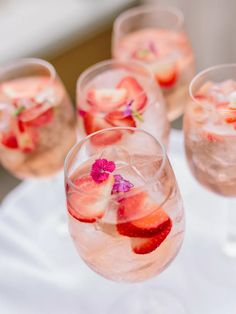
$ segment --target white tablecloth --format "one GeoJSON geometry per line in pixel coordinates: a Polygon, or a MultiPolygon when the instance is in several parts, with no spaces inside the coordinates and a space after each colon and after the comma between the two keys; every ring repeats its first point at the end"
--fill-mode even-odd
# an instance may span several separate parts
{"type": "MultiPolygon", "coordinates": [[[[0,314],[105,314],[118,297],[135,289],[136,285],[122,284],[115,283],[104,279],[93,272],[86,266],[77,254],[70,238],[62,223],[66,216],[63,183],[63,173],[56,178],[23,183],[10,193],[1,205],[0,212],[0,314]],[[58,235],[55,231],[56,226],[60,226],[58,235]],[[61,217],[55,220],[56,213],[61,217]]],[[[182,134],[176,131],[172,131],[171,137],[170,158],[180,186],[185,205],[187,222],[186,237],[182,250],[173,263],[162,274],[143,284],[145,286],[154,285],[159,289],[166,289],[180,299],[187,307],[186,314],[236,314],[236,273],[230,273],[231,268],[221,266],[210,252],[219,249],[218,244],[224,234],[224,214],[219,207],[219,198],[200,187],[191,176],[186,163],[183,151],[182,134]],[[226,283],[221,279],[224,278],[235,279],[226,283]]],[[[236,262],[228,260],[229,265],[236,262]]]]}

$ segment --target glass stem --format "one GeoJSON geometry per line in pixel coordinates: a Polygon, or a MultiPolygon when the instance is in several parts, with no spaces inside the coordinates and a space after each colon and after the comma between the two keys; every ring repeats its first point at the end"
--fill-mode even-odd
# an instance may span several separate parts
{"type": "Polygon", "coordinates": [[[224,208],[227,215],[226,235],[223,248],[225,254],[230,257],[235,258],[236,258],[236,198],[234,199],[228,198],[230,199],[224,199],[224,208]]]}

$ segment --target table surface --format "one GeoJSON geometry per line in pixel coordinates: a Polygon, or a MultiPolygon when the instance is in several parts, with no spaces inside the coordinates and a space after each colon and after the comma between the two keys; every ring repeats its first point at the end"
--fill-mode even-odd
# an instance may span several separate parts
{"type": "MultiPolygon", "coordinates": [[[[61,223],[66,217],[63,183],[63,174],[59,174],[56,178],[22,183],[6,197],[0,208],[0,307],[2,314],[93,314],[106,314],[111,305],[121,296],[135,289],[136,285],[120,284],[106,280],[91,271],[80,258],[77,254],[67,231],[63,227],[61,223]],[[59,228],[56,233],[55,227],[59,228]]],[[[224,214],[219,208],[219,198],[201,188],[195,181],[189,171],[184,157],[182,135],[181,131],[172,131],[169,155],[178,181],[185,205],[187,224],[185,241],[180,253],[171,265],[160,275],[142,284],[144,288],[151,284],[160,290],[165,289],[180,299],[187,308],[186,314],[236,314],[235,290],[236,286],[236,273],[229,272],[231,267],[221,267],[211,254],[213,248],[220,249],[217,245],[223,236],[224,214]],[[231,280],[227,283],[222,279],[223,277],[231,280]]],[[[228,260],[228,266],[236,262],[228,260]]]]}

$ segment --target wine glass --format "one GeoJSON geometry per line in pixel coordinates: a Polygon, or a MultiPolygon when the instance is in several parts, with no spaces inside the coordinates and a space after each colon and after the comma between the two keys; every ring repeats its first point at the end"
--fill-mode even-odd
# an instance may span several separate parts
{"type": "MultiPolygon", "coordinates": [[[[216,226],[211,228],[211,233],[208,240],[202,242],[202,247],[206,246],[205,250],[209,252],[211,258],[215,262],[208,265],[205,260],[200,261],[208,276],[211,275],[212,280],[216,280],[228,284],[233,283],[236,273],[236,213],[235,209],[236,185],[236,78],[236,64],[224,64],[209,68],[199,73],[191,82],[189,90],[191,99],[187,105],[184,120],[185,150],[188,162],[192,173],[199,183],[209,190],[217,194],[219,199],[219,207],[222,202],[222,211],[228,216],[221,219],[221,226],[216,226]],[[224,235],[225,228],[227,229],[224,235]],[[228,222],[226,225],[226,218],[228,222]]],[[[215,208],[215,214],[220,216],[220,209],[215,208]]]]}
{"type": "Polygon", "coordinates": [[[76,140],[75,121],[72,104],[64,87],[53,66],[49,63],[43,60],[34,58],[20,59],[0,67],[0,159],[3,166],[15,176],[22,179],[29,178],[36,178],[50,176],[56,173],[63,167],[64,159],[68,151],[76,140]]]}
{"type": "MultiPolygon", "coordinates": [[[[77,84],[77,108],[78,118],[79,136],[86,136],[96,131],[112,127],[126,126],[129,127],[138,127],[148,131],[167,146],[169,131],[169,124],[162,94],[158,85],[155,81],[152,72],[144,65],[136,61],[125,61],[108,60],[100,62],[84,71],[79,78],[77,84]]],[[[112,133],[111,132],[97,137],[97,146],[108,144],[112,144],[119,143],[120,137],[120,132],[112,133]]]]}
{"type": "Polygon", "coordinates": [[[128,10],[120,14],[115,20],[113,29],[112,54],[115,59],[122,60],[137,60],[149,66],[161,88],[167,105],[168,117],[170,121],[174,120],[182,114],[188,95],[188,86],[194,74],[194,59],[192,50],[184,25],[184,18],[182,12],[176,8],[168,7],[162,7],[155,5],[142,5],[128,10]]]}
{"type": "MultiPolygon", "coordinates": [[[[114,281],[134,283],[144,281],[161,273],[173,260],[179,251],[182,244],[184,233],[184,211],[180,194],[175,177],[163,145],[154,137],[144,130],[127,127],[116,127],[96,132],[84,138],[71,149],[65,161],[65,185],[68,216],[69,230],[75,246],[79,254],[88,266],[103,277],[114,281]],[[102,136],[114,136],[117,132],[121,136],[119,144],[97,146],[96,142],[102,136]]],[[[157,312],[162,309],[161,313],[184,313],[181,305],[179,309],[179,300],[172,299],[173,303],[169,302],[172,297],[160,290],[161,301],[158,296],[158,291],[145,288],[138,291],[138,295],[131,292],[127,298],[122,299],[122,309],[127,313],[141,313],[144,306],[147,313],[151,313],[154,305],[157,312]],[[134,298],[138,300],[139,306],[132,307],[138,302],[131,303],[134,298]],[[167,301],[166,306],[163,310],[163,301],[167,301]]]]}

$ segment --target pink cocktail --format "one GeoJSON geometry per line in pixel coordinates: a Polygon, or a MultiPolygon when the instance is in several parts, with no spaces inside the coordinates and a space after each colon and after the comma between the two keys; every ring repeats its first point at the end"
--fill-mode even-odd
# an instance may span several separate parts
{"type": "Polygon", "coordinates": [[[184,232],[184,213],[180,193],[170,164],[162,146],[156,139],[146,132],[132,128],[114,128],[98,132],[89,136],[74,146],[67,157],[65,164],[65,177],[67,206],[70,232],[77,250],[85,262],[95,271],[107,278],[116,281],[135,282],[145,280],[162,272],[176,256],[182,244],[184,232]],[[114,133],[115,129],[123,135],[118,145],[109,145],[102,147],[96,146],[96,138],[114,133]]]}
{"type": "Polygon", "coordinates": [[[75,141],[76,138],[74,117],[72,105],[63,85],[57,75],[53,67],[45,61],[37,59],[23,59],[9,65],[3,66],[0,70],[0,158],[2,165],[16,176],[21,178],[47,176],[59,171],[63,165],[64,158],[68,151],[75,141]]]}
{"type": "MultiPolygon", "coordinates": [[[[224,252],[229,256],[236,258],[236,212],[235,208],[236,186],[236,64],[227,64],[213,67],[199,73],[192,81],[190,85],[190,100],[187,106],[184,121],[185,147],[187,159],[191,170],[196,179],[204,186],[222,197],[224,211],[228,216],[226,220],[222,220],[222,227],[218,231],[226,230],[223,248],[224,252]],[[224,226],[228,220],[227,229],[224,226]]],[[[220,251],[220,249],[214,250],[215,243],[212,243],[211,252],[212,259],[216,261],[219,266],[217,271],[211,276],[221,280],[221,283],[232,283],[233,278],[232,274],[236,274],[236,264],[228,261],[220,251]]],[[[208,273],[213,272],[210,268],[208,273]]],[[[212,238],[217,238],[218,234],[212,238]]]]}
{"type": "Polygon", "coordinates": [[[194,74],[194,61],[192,49],[183,25],[183,17],[181,12],[172,8],[163,8],[156,6],[146,5],[131,9],[121,14],[116,20],[114,24],[112,53],[115,58],[121,60],[136,60],[146,64],[153,72],[156,80],[160,86],[164,95],[166,101],[169,119],[174,120],[182,114],[188,95],[188,85],[194,74]]]}
{"type": "MultiPolygon", "coordinates": [[[[161,141],[166,145],[168,141],[169,125],[166,114],[166,110],[160,90],[153,77],[153,75],[148,68],[137,62],[122,62],[110,60],[96,64],[87,70],[79,77],[77,85],[77,108],[79,132],[80,136],[85,136],[97,131],[108,128],[122,126],[133,127],[137,127],[149,132],[161,141]]],[[[119,145],[122,135],[120,131],[114,130],[113,132],[101,134],[94,143],[99,147],[100,146],[115,144],[119,145]]]]}

